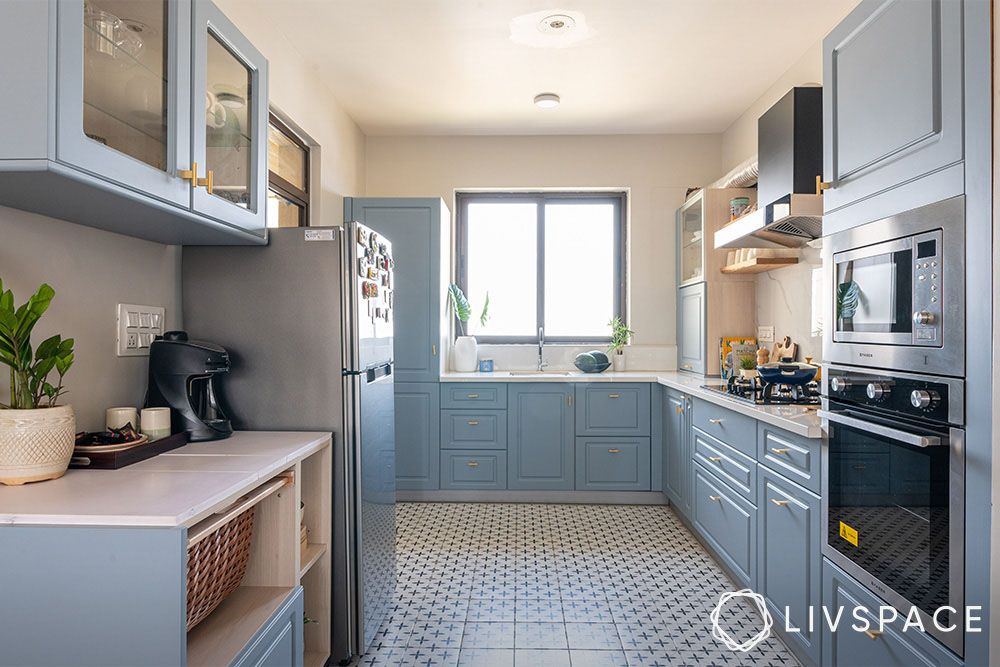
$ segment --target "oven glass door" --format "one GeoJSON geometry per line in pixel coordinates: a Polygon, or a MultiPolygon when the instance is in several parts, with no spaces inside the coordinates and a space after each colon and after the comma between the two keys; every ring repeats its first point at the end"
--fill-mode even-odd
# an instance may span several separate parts
{"type": "Polygon", "coordinates": [[[834,340],[846,342],[908,343],[912,340],[913,264],[913,240],[906,238],[871,247],[837,254],[834,258],[835,273],[834,290],[834,340]]]}
{"type": "Polygon", "coordinates": [[[868,428],[853,418],[854,426],[835,422],[833,416],[829,425],[827,544],[929,615],[952,602],[950,548],[950,447],[947,433],[933,433],[940,444],[923,447],[907,444],[884,433],[900,427],[899,421],[881,428],[877,419],[867,415],[863,418],[875,426],[868,428]]]}

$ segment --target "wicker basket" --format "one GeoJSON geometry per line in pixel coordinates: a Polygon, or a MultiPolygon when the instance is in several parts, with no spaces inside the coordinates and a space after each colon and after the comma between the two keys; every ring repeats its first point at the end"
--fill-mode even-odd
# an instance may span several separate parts
{"type": "Polygon", "coordinates": [[[224,599],[239,587],[247,569],[250,554],[256,506],[252,506],[238,514],[187,548],[187,627],[189,631],[208,616],[224,599]]]}

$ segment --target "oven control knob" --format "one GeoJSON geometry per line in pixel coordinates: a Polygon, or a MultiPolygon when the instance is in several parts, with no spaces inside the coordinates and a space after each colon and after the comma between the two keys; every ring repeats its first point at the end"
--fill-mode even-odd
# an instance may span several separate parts
{"type": "Polygon", "coordinates": [[[913,390],[910,396],[910,400],[913,407],[923,409],[928,408],[937,402],[938,396],[935,392],[921,389],[913,390]]]}
{"type": "Polygon", "coordinates": [[[839,377],[835,377],[830,379],[830,388],[835,392],[841,393],[847,390],[849,386],[848,380],[839,377]]]}
{"type": "Polygon", "coordinates": [[[921,325],[927,325],[932,324],[935,320],[934,314],[928,311],[918,311],[913,314],[912,320],[914,324],[921,325]]]}
{"type": "Polygon", "coordinates": [[[866,393],[869,399],[876,400],[888,396],[890,389],[885,385],[877,383],[869,383],[866,389],[866,393]]]}

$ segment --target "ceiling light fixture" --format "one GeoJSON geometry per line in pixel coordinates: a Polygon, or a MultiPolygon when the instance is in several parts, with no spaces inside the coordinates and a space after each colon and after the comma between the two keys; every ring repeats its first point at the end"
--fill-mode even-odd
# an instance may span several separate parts
{"type": "Polygon", "coordinates": [[[549,109],[557,107],[561,102],[559,95],[552,93],[542,93],[534,96],[534,104],[541,109],[549,109]]]}

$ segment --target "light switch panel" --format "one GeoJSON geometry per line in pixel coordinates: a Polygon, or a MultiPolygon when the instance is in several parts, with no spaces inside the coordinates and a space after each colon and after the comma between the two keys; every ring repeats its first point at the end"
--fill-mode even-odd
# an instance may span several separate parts
{"type": "Polygon", "coordinates": [[[118,304],[117,319],[117,356],[148,356],[150,343],[159,335],[163,334],[165,311],[163,307],[126,304],[118,304]]]}
{"type": "Polygon", "coordinates": [[[774,343],[774,326],[758,326],[757,331],[758,343],[774,343]]]}

